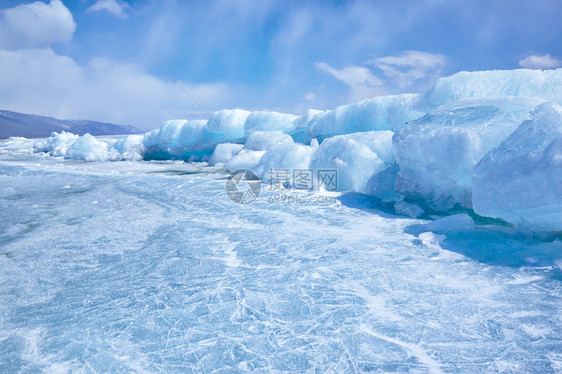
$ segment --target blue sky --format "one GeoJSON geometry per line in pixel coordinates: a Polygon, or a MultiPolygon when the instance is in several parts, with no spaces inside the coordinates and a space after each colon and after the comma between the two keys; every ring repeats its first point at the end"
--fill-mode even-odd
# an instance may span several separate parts
{"type": "Polygon", "coordinates": [[[562,28],[559,18],[562,13],[562,2],[549,0],[519,1],[456,1],[452,0],[384,1],[260,1],[238,0],[180,1],[145,1],[93,0],[26,2],[6,0],[1,3],[0,24],[0,108],[66,118],[85,118],[155,128],[165,119],[205,117],[201,111],[152,60],[151,55],[168,69],[208,111],[233,108],[301,113],[308,108],[327,109],[367,97],[409,57],[408,64],[378,94],[388,94],[424,91],[439,77],[463,70],[534,68],[555,68],[562,65],[562,28]]]}

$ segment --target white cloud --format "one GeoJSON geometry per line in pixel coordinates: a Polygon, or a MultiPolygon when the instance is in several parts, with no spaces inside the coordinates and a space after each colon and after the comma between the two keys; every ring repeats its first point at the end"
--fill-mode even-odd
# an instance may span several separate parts
{"type": "Polygon", "coordinates": [[[0,48],[4,49],[13,50],[25,48],[41,48],[48,47],[53,43],[70,41],[75,30],[76,26],[71,13],[60,0],[52,0],[49,4],[38,2],[22,5],[7,9],[0,10],[0,48]]]}
{"type": "MultiPolygon", "coordinates": [[[[0,50],[0,108],[21,112],[73,119],[87,119],[155,128],[165,120],[172,118],[185,118],[187,114],[200,112],[198,108],[172,80],[167,78],[161,79],[145,72],[133,65],[117,63],[107,59],[95,59],[83,67],[69,57],[59,55],[50,49],[29,49],[14,51],[0,50]]],[[[204,106],[213,102],[213,108],[206,108],[210,110],[220,108],[231,95],[229,88],[223,83],[198,84],[181,83],[204,106]]]]}
{"type": "Polygon", "coordinates": [[[442,55],[416,51],[407,51],[399,55],[377,58],[367,61],[363,64],[372,66],[382,72],[382,77],[377,76],[373,70],[364,66],[351,65],[340,69],[336,69],[323,62],[315,63],[316,67],[328,73],[338,80],[350,87],[348,101],[355,101],[367,98],[375,93],[379,95],[391,93],[414,92],[424,91],[440,76],[442,67],[446,65],[446,58],[442,55]],[[389,77],[393,78],[385,83],[389,77]]]}
{"type": "Polygon", "coordinates": [[[88,12],[93,11],[106,11],[116,17],[124,19],[127,18],[126,9],[130,6],[126,3],[118,0],[98,0],[96,3],[88,8],[87,9],[88,12]]]}
{"type": "Polygon", "coordinates": [[[519,65],[524,68],[535,69],[549,69],[556,68],[562,66],[562,60],[548,54],[544,55],[531,55],[527,57],[520,60],[519,65]]]}
{"type": "Polygon", "coordinates": [[[349,101],[354,101],[364,99],[370,96],[382,84],[382,80],[373,75],[372,71],[367,68],[353,65],[345,67],[341,69],[336,69],[323,62],[318,62],[313,64],[318,68],[328,73],[338,80],[350,87],[349,101]]]}
{"type": "Polygon", "coordinates": [[[305,100],[310,101],[314,100],[316,98],[316,94],[312,92],[308,93],[304,95],[305,100]]]}
{"type": "MultiPolygon", "coordinates": [[[[85,65],[79,64],[72,58],[55,53],[50,47],[52,43],[69,41],[76,27],[71,12],[58,0],[53,0],[48,4],[37,2],[0,11],[0,101],[0,109],[51,116],[66,119],[87,119],[155,128],[167,119],[184,117],[200,112],[199,108],[167,75],[161,79],[132,64],[117,63],[109,59],[95,58],[85,65]]],[[[181,82],[183,86],[204,105],[213,102],[213,109],[220,107],[231,94],[229,87],[222,83],[192,84],[181,82]]],[[[118,9],[110,7],[113,2],[99,1],[96,5],[116,15],[123,15],[118,9]]]]}
{"type": "Polygon", "coordinates": [[[434,80],[440,76],[441,70],[446,64],[447,60],[443,55],[411,50],[401,53],[400,55],[375,58],[366,63],[382,71],[385,76],[389,77],[396,74],[393,78],[393,84],[402,89],[407,89],[420,84],[422,80],[427,81],[425,85],[433,83],[434,80]]]}

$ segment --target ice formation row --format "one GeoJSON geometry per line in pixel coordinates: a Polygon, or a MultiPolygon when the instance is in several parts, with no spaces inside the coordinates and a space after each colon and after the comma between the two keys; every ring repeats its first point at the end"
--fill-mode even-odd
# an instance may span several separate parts
{"type": "Polygon", "coordinates": [[[378,97],[327,111],[310,110],[302,116],[264,111],[250,112],[238,109],[215,112],[209,120],[174,120],[165,122],[162,127],[141,136],[130,136],[118,139],[97,139],[88,135],[80,137],[67,133],[56,134],[36,144],[36,150],[71,159],[90,161],[134,159],[181,159],[189,161],[203,161],[213,165],[223,163],[230,172],[242,168],[253,169],[263,178],[270,169],[337,169],[339,174],[339,189],[372,195],[383,200],[395,202],[397,212],[417,217],[426,212],[446,212],[459,208],[473,209],[479,215],[502,219],[523,229],[545,231],[562,231],[562,107],[562,70],[521,70],[506,71],[463,72],[438,80],[432,89],[422,94],[409,94],[378,97]]]}

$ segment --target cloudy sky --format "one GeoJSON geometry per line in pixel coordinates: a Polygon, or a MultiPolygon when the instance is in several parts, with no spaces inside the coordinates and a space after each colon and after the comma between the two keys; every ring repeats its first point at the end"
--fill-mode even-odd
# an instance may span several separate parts
{"type": "Polygon", "coordinates": [[[368,97],[403,64],[402,68],[377,94],[424,91],[437,77],[465,70],[536,68],[548,69],[562,66],[562,1],[542,0],[462,0],[368,1],[216,0],[196,1],[140,0],[127,2],[120,0],[57,0],[32,2],[3,0],[0,5],[0,109],[58,117],[91,119],[150,128],[158,127],[163,120],[174,118],[205,118],[204,113],[165,72],[164,67],[208,111],[229,108],[260,109],[300,113],[309,108],[326,109],[368,97]]]}

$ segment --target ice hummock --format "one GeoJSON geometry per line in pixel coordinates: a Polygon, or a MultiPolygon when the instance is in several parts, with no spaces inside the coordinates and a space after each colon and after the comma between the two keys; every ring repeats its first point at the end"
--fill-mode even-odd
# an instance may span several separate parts
{"type": "Polygon", "coordinates": [[[45,152],[52,156],[56,156],[61,157],[65,156],[68,149],[80,136],[67,132],[63,131],[60,133],[53,132],[50,137],[44,140],[39,141],[34,144],[34,147],[37,152],[45,152]]]}
{"type": "Polygon", "coordinates": [[[289,134],[294,128],[294,123],[297,116],[292,114],[273,112],[259,111],[249,113],[244,125],[244,131],[245,135],[249,135],[256,131],[282,131],[289,134]]]}
{"type": "Polygon", "coordinates": [[[287,171],[288,175],[293,175],[294,171],[308,169],[310,166],[310,160],[312,155],[317,148],[317,146],[311,146],[292,142],[289,144],[278,144],[270,146],[260,159],[255,169],[258,175],[267,183],[292,182],[290,181],[280,181],[276,180],[269,175],[274,170],[280,169],[287,171]]]}
{"type": "MultiPolygon", "coordinates": [[[[513,191],[505,180],[498,180],[490,170],[498,170],[496,149],[527,119],[535,107],[547,102],[562,104],[562,69],[542,71],[520,69],[507,71],[462,72],[440,79],[426,93],[383,96],[325,111],[311,110],[300,116],[284,113],[230,109],[216,112],[207,120],[172,120],[144,135],[142,142],[139,137],[116,140],[82,137],[67,133],[53,134],[50,138],[36,142],[35,150],[53,156],[92,161],[112,160],[175,159],[223,164],[230,170],[249,167],[264,177],[269,169],[334,168],[340,173],[339,190],[366,193],[385,201],[395,202],[396,211],[419,216],[419,207],[428,212],[449,212],[456,208],[475,209],[478,214],[502,219],[510,223],[553,231],[562,231],[557,217],[545,219],[551,224],[537,222],[539,212],[527,207],[546,206],[558,207],[560,196],[552,192],[560,189],[555,178],[540,179],[558,171],[557,160],[560,144],[554,138],[547,148],[531,149],[540,143],[533,134],[527,134],[529,154],[543,154],[544,160],[537,164],[537,180],[522,178],[515,184],[522,192],[534,188],[545,193],[529,194],[518,202],[502,202],[500,194],[494,195],[497,203],[491,202],[492,190],[500,192],[500,184],[506,188],[506,197],[513,191]],[[532,183],[542,179],[544,185],[539,188],[532,183]]],[[[512,166],[514,162],[506,159],[500,164],[512,166]]],[[[536,128],[546,116],[538,116],[536,128]]]]}
{"type": "Polygon", "coordinates": [[[225,164],[226,163],[235,156],[242,150],[243,146],[242,144],[230,143],[221,143],[216,146],[209,160],[209,165],[215,165],[219,163],[225,164]]]}
{"type": "Polygon", "coordinates": [[[244,145],[244,149],[254,151],[266,151],[270,146],[280,144],[291,144],[295,141],[288,135],[280,131],[255,131],[248,137],[244,145]]]}
{"type": "Polygon", "coordinates": [[[113,160],[126,160],[139,161],[143,159],[145,150],[143,142],[143,135],[129,135],[127,136],[118,138],[114,143],[110,145],[110,151],[115,151],[113,160]]]}
{"type": "Polygon", "coordinates": [[[457,204],[467,208],[472,208],[472,174],[473,168],[487,152],[498,145],[517,128],[517,127],[542,100],[509,97],[489,99],[467,99],[441,106],[418,119],[410,122],[399,129],[393,138],[394,148],[399,169],[396,181],[396,191],[404,196],[425,201],[430,209],[437,211],[446,211],[451,209],[457,204]]]}
{"type": "Polygon", "coordinates": [[[109,158],[107,143],[100,142],[94,137],[89,134],[85,134],[72,143],[69,147],[64,156],[66,158],[77,160],[90,161],[103,161],[109,158]]]}
{"type": "Polygon", "coordinates": [[[484,216],[500,218],[524,228],[543,231],[560,231],[562,227],[562,108],[554,104],[542,104],[533,111],[532,118],[524,122],[498,147],[490,151],[474,168],[473,203],[475,212],[484,216]]]}
{"type": "Polygon", "coordinates": [[[244,145],[240,151],[232,154],[229,160],[225,159],[227,171],[228,170],[232,172],[239,169],[256,169],[262,157],[270,147],[277,145],[288,145],[294,143],[293,139],[288,135],[280,131],[253,131],[248,137],[244,145]]]}
{"type": "Polygon", "coordinates": [[[418,118],[425,113],[417,109],[420,97],[414,94],[405,94],[401,95],[381,96],[351,104],[338,107],[333,110],[327,111],[323,113],[318,113],[311,117],[307,126],[307,137],[321,139],[332,136],[357,132],[378,131],[388,130],[395,131],[408,121],[418,118]]]}
{"type": "Polygon", "coordinates": [[[226,133],[227,136],[232,139],[241,138],[245,136],[244,127],[247,119],[251,112],[239,109],[234,109],[232,110],[223,110],[213,113],[211,118],[207,121],[207,127],[210,132],[215,133],[226,133]]]}
{"type": "Polygon", "coordinates": [[[562,104],[562,69],[544,70],[518,69],[516,70],[498,70],[469,72],[465,71],[446,77],[438,79],[432,88],[427,91],[420,102],[428,108],[433,108],[466,98],[490,98],[510,96],[542,99],[546,101],[562,104]]]}
{"type": "Polygon", "coordinates": [[[33,150],[36,152],[44,152],[52,156],[59,157],[63,157],[67,159],[91,162],[96,161],[118,161],[125,160],[138,161],[143,159],[145,151],[143,143],[143,135],[130,135],[116,138],[104,137],[95,137],[88,134],[80,136],[63,131],[60,133],[52,133],[50,137],[33,142],[33,150]]]}
{"type": "Polygon", "coordinates": [[[372,175],[382,170],[393,161],[392,140],[393,133],[389,131],[373,131],[335,136],[327,139],[322,142],[310,161],[310,168],[315,170],[324,169],[334,169],[338,171],[339,189],[343,191],[366,192],[367,183],[372,175]]]}
{"type": "Polygon", "coordinates": [[[154,159],[183,159],[188,160],[191,156],[202,157],[206,155],[211,155],[217,144],[227,140],[227,136],[225,132],[214,132],[209,130],[207,120],[171,120],[165,122],[160,128],[152,131],[145,134],[143,142],[146,157],[154,159]]]}

